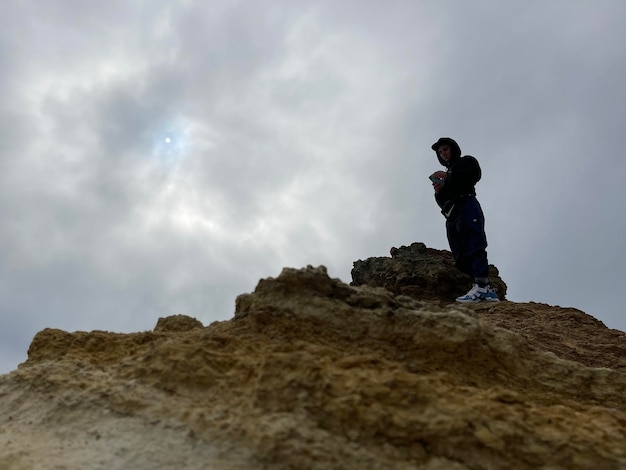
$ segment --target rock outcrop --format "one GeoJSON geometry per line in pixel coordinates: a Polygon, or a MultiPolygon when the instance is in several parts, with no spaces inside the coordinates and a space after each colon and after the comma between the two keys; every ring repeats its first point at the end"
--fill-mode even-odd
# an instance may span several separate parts
{"type": "Polygon", "coordinates": [[[0,468],[8,470],[69,468],[302,469],[589,469],[626,469],[626,334],[606,327],[584,312],[539,304],[442,305],[440,301],[420,300],[379,287],[350,286],[329,277],[324,267],[283,270],[278,277],[261,280],[253,293],[237,297],[234,319],[202,327],[197,320],[182,316],[161,318],[155,331],[130,334],[44,330],[33,339],[27,361],[15,371],[0,378],[0,468]]]}
{"type": "MultiPolygon", "coordinates": [[[[351,286],[366,285],[383,287],[392,292],[410,296],[416,299],[449,302],[466,293],[472,285],[472,278],[456,269],[452,255],[449,251],[428,248],[422,243],[414,243],[407,247],[394,248],[390,250],[391,258],[385,257],[369,258],[363,261],[359,260],[353,263],[351,286]]],[[[500,299],[504,300],[506,296],[507,286],[500,277],[498,269],[493,265],[489,265],[489,274],[491,285],[496,288],[500,299]]]]}

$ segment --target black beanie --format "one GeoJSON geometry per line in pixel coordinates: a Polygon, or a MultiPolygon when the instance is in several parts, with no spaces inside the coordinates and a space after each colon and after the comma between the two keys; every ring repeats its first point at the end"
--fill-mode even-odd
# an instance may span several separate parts
{"type": "Polygon", "coordinates": [[[450,145],[451,149],[452,157],[454,159],[461,157],[461,151],[460,147],[456,141],[449,137],[442,137],[430,147],[437,153],[437,149],[442,145],[446,144],[450,145]]]}

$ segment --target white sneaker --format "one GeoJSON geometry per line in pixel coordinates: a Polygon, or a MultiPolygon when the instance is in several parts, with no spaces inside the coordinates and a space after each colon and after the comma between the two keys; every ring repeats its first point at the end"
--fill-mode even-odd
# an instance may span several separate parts
{"type": "Polygon", "coordinates": [[[499,302],[499,299],[496,293],[496,289],[493,288],[488,285],[484,287],[480,287],[478,284],[474,284],[467,294],[463,296],[456,298],[456,302],[467,303],[490,302],[499,302]]]}

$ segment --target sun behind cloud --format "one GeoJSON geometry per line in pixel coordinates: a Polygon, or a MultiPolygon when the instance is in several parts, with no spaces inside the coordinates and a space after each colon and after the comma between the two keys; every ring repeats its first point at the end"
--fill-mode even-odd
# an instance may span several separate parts
{"type": "Polygon", "coordinates": [[[189,124],[184,118],[176,118],[156,126],[151,130],[152,150],[152,157],[161,163],[170,165],[179,163],[186,157],[189,140],[189,124]]]}

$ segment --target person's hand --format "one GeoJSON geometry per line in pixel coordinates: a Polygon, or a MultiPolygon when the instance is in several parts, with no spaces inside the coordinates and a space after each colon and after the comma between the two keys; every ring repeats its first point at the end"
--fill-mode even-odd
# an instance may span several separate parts
{"type": "Polygon", "coordinates": [[[439,193],[443,188],[445,180],[447,177],[447,173],[443,171],[438,171],[431,175],[439,180],[437,182],[433,182],[433,186],[435,191],[435,193],[439,193]]]}

